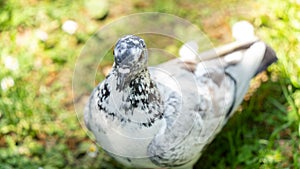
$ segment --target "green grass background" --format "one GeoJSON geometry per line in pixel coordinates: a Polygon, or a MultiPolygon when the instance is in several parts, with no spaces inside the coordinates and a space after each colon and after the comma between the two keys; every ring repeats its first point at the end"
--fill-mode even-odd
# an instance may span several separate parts
{"type": "MultiPolygon", "coordinates": [[[[151,0],[147,1],[129,0],[120,1],[114,0],[101,0],[100,5],[96,5],[91,2],[79,0],[0,0],[0,80],[11,76],[14,80],[14,86],[5,91],[0,88],[0,169],[23,168],[47,169],[62,168],[88,168],[119,169],[124,168],[109,157],[91,141],[79,124],[72,102],[72,78],[75,61],[86,41],[102,26],[118,18],[132,13],[153,11],[173,14],[188,20],[195,24],[207,34],[215,45],[220,45],[233,41],[230,30],[232,24],[240,20],[246,20],[252,23],[255,27],[256,32],[260,38],[274,48],[278,55],[279,61],[262,74],[252,81],[251,88],[240,108],[213,142],[205,151],[195,167],[196,168],[300,168],[300,46],[300,0],[251,0],[247,1],[237,0],[222,0],[218,1],[198,0],[171,1],[151,0]],[[69,35],[61,29],[62,24],[69,19],[76,21],[79,27],[75,34],[69,35]],[[8,55],[18,60],[19,67],[18,71],[11,71],[4,66],[3,60],[8,55]],[[44,42],[36,36],[36,31],[45,31],[48,35],[48,39],[44,42]],[[92,156],[92,152],[97,152],[97,157],[92,156]]],[[[166,44],[166,50],[177,51],[179,46],[175,44],[166,44]]],[[[112,59],[109,59],[103,63],[110,67],[112,59]]]]}

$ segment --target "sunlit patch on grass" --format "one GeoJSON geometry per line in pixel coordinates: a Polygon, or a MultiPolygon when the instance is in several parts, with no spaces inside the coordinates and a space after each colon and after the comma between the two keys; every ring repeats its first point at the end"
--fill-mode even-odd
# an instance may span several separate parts
{"type": "Polygon", "coordinates": [[[64,22],[62,26],[62,30],[67,33],[71,35],[75,33],[77,31],[78,27],[78,26],[77,22],[76,22],[72,20],[68,20],[64,22]]]}
{"type": "Polygon", "coordinates": [[[262,165],[265,166],[263,165],[268,165],[275,164],[281,162],[283,158],[281,154],[278,150],[273,151],[267,152],[261,160],[262,165]]]}
{"type": "Polygon", "coordinates": [[[1,81],[1,88],[3,91],[7,91],[9,88],[13,87],[15,83],[14,84],[14,79],[10,76],[6,77],[4,77],[1,81]]]}
{"type": "Polygon", "coordinates": [[[91,158],[95,158],[96,157],[98,153],[98,149],[96,145],[95,144],[91,144],[88,149],[87,152],[88,156],[93,157],[91,158]]]}
{"type": "Polygon", "coordinates": [[[40,29],[36,30],[35,34],[38,39],[44,42],[48,39],[48,33],[40,29]]]}
{"type": "Polygon", "coordinates": [[[3,62],[6,69],[7,67],[7,69],[12,71],[15,72],[19,69],[19,63],[17,58],[10,56],[4,56],[3,58],[3,62]]]}

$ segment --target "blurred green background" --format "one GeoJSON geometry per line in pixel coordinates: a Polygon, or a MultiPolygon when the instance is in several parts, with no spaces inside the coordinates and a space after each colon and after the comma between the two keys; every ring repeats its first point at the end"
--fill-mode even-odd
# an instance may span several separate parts
{"type": "MultiPolygon", "coordinates": [[[[300,168],[300,56],[300,0],[250,0],[246,1],[238,0],[222,0],[218,1],[200,0],[165,1],[157,0],[142,1],[134,0],[101,0],[97,1],[69,0],[1,0],[0,5],[0,148],[0,169],[25,168],[45,169],[60,168],[104,168],[109,169],[124,168],[108,156],[90,140],[80,125],[73,107],[72,88],[72,78],[75,62],[86,41],[101,27],[122,16],[139,12],[155,11],[173,14],[190,21],[196,25],[208,35],[215,46],[233,41],[231,34],[231,25],[240,20],[247,20],[254,25],[257,35],[264,41],[274,48],[278,55],[279,61],[252,81],[252,85],[242,105],[233,117],[204,153],[194,168],[300,168]]],[[[166,50],[177,52],[180,46],[175,44],[165,44],[166,50]]],[[[104,62],[100,72],[105,73],[112,63],[111,58],[104,62]]]]}

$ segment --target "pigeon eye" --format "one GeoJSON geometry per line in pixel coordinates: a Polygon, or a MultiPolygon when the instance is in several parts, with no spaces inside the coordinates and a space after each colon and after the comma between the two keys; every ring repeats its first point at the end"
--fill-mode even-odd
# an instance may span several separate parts
{"type": "Polygon", "coordinates": [[[144,49],[146,47],[145,42],[141,39],[140,38],[140,43],[144,49]]]}

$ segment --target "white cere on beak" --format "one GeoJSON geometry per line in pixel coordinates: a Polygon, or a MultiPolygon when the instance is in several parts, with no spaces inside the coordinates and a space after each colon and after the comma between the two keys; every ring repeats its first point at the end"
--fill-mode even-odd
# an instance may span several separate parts
{"type": "Polygon", "coordinates": [[[118,69],[119,73],[126,74],[130,72],[130,69],[128,68],[121,68],[121,67],[118,69]]]}

